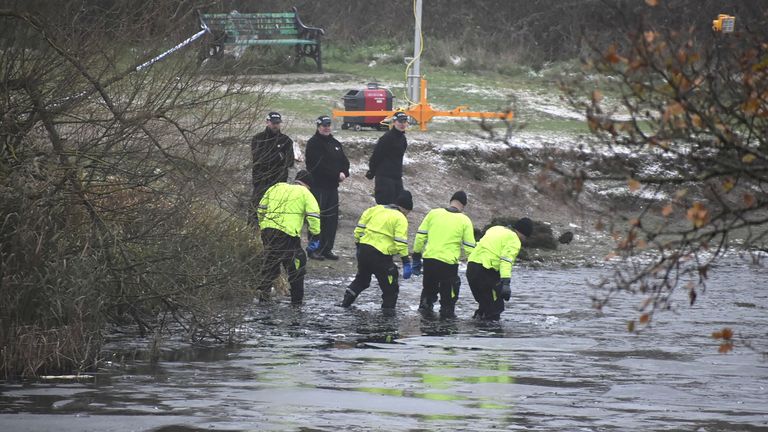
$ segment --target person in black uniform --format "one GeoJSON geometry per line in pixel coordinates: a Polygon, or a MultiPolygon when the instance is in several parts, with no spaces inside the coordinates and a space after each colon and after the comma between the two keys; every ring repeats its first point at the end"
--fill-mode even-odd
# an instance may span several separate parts
{"type": "Polygon", "coordinates": [[[294,165],[294,157],[293,142],[291,138],[281,132],[282,120],[280,113],[271,111],[267,116],[265,130],[255,135],[251,141],[252,165],[252,181],[253,187],[252,191],[251,208],[249,215],[249,220],[253,225],[257,225],[256,210],[260,201],[267,189],[279,182],[288,182],[288,169],[294,165]]]}
{"type": "Polygon", "coordinates": [[[309,258],[320,260],[326,259],[333,260],[340,259],[333,251],[339,216],[339,204],[338,187],[349,175],[350,163],[343,150],[341,143],[331,135],[331,118],[327,116],[319,116],[316,121],[316,132],[307,142],[305,154],[306,167],[314,179],[311,190],[319,205],[321,214],[320,222],[321,226],[320,247],[314,251],[308,251],[309,258]]]}
{"type": "Polygon", "coordinates": [[[378,139],[369,162],[369,169],[365,176],[369,179],[375,179],[374,196],[377,204],[392,204],[403,190],[402,172],[404,154],[407,148],[407,140],[405,134],[408,124],[408,116],[403,112],[397,112],[393,117],[393,127],[378,139]]]}

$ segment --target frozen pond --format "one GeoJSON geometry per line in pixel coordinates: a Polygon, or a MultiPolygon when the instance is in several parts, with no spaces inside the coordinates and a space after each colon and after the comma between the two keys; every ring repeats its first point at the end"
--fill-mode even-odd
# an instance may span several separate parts
{"type": "Polygon", "coordinates": [[[633,308],[641,298],[621,299],[601,315],[591,308],[587,281],[605,271],[598,268],[517,269],[513,279],[513,296],[499,324],[473,322],[474,301],[464,280],[455,322],[424,319],[416,312],[421,280],[406,281],[401,288],[397,317],[383,317],[379,310],[379,292],[375,282],[349,311],[338,307],[346,281],[309,281],[306,306],[296,310],[287,303],[255,307],[249,329],[255,336],[242,346],[228,350],[181,350],[169,353],[157,364],[139,361],[99,372],[94,381],[82,383],[32,383],[0,386],[0,431],[181,431],[236,430],[350,431],[511,430],[581,431],[632,430],[749,431],[768,430],[768,361],[743,347],[730,354],[720,355],[710,333],[728,326],[759,344],[765,342],[768,322],[768,270],[734,260],[712,271],[709,287],[692,308],[681,293],[678,312],[659,316],[651,329],[639,335],[627,334],[625,322],[637,316],[633,308]]]}

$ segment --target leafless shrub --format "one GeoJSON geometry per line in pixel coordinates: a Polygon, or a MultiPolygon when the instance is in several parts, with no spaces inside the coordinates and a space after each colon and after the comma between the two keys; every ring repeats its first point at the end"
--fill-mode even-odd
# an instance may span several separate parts
{"type": "Polygon", "coordinates": [[[144,332],[153,332],[170,317],[188,331],[189,341],[233,342],[259,269],[259,245],[238,204],[246,189],[253,119],[259,118],[265,90],[258,85],[242,86],[226,78],[198,74],[194,51],[182,51],[138,72],[136,67],[189,36],[187,23],[194,22],[194,5],[169,2],[118,2],[105,9],[100,2],[16,5],[0,11],[0,73],[0,301],[0,345],[4,346],[2,370],[5,375],[32,375],[45,371],[81,370],[95,365],[104,322],[133,322],[144,332]]]}

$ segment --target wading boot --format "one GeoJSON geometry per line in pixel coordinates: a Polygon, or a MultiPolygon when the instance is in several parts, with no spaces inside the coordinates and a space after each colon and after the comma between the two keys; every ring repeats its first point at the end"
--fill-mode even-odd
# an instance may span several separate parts
{"type": "Polygon", "coordinates": [[[439,314],[441,319],[451,319],[456,318],[456,315],[454,311],[454,308],[442,307],[440,308],[439,314]]]}
{"type": "Polygon", "coordinates": [[[392,317],[396,315],[396,312],[395,308],[383,307],[381,308],[383,316],[390,317],[392,317]]]}
{"type": "Polygon", "coordinates": [[[422,297],[418,308],[420,312],[432,312],[434,307],[433,303],[429,301],[426,297],[422,297]]]}
{"type": "Polygon", "coordinates": [[[346,308],[350,307],[352,304],[356,299],[357,295],[352,291],[348,288],[345,292],[345,294],[340,306],[346,308]]]}

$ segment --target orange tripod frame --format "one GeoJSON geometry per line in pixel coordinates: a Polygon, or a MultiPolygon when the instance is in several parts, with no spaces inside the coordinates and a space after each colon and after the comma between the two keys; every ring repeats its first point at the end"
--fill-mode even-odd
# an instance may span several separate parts
{"type": "Polygon", "coordinates": [[[436,110],[428,103],[427,96],[427,80],[421,77],[420,98],[419,103],[412,105],[406,109],[402,110],[383,111],[355,111],[335,110],[331,111],[334,117],[351,117],[384,115],[388,117],[399,111],[404,112],[418,122],[421,131],[427,131],[427,123],[435,117],[460,117],[490,119],[505,119],[509,121],[513,120],[514,114],[512,111],[506,112],[481,112],[463,111],[468,106],[459,106],[450,111],[436,110]]]}

